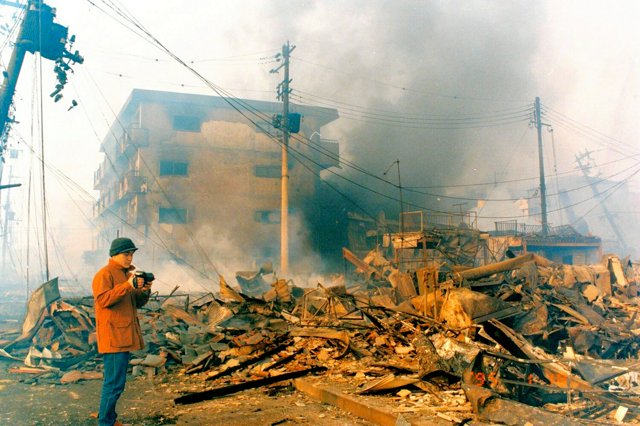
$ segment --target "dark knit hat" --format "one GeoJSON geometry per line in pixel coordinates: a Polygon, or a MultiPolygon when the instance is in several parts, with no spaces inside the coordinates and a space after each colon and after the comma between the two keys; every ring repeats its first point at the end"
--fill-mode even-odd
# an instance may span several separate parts
{"type": "Polygon", "coordinates": [[[112,241],[109,252],[109,256],[112,257],[118,254],[131,251],[135,251],[139,248],[136,247],[131,239],[123,237],[117,238],[112,241]]]}

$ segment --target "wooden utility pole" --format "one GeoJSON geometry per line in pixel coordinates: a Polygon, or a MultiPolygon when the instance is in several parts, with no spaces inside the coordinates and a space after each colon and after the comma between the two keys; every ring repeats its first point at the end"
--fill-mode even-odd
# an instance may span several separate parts
{"type": "Polygon", "coordinates": [[[282,119],[279,126],[282,131],[282,153],[281,176],[281,237],[280,266],[281,274],[285,276],[288,272],[289,255],[288,240],[288,182],[289,178],[288,171],[288,153],[289,135],[290,131],[289,126],[289,95],[290,91],[289,84],[291,81],[289,77],[289,63],[290,53],[295,49],[295,45],[290,45],[288,41],[282,48],[282,65],[270,71],[275,74],[279,69],[284,68],[284,79],[278,86],[278,100],[282,100],[283,104],[283,108],[282,119]]]}
{"type": "Polygon", "coordinates": [[[398,182],[400,210],[399,213],[399,229],[400,245],[401,245],[400,249],[396,251],[396,261],[400,270],[402,270],[402,265],[403,261],[402,257],[402,251],[404,248],[404,217],[403,198],[401,180],[400,167],[400,163],[398,159],[392,163],[383,174],[385,177],[389,171],[394,164],[397,165],[398,182]]]}
{"type": "Polygon", "coordinates": [[[543,151],[542,138],[542,127],[540,105],[540,98],[536,96],[535,103],[535,122],[537,130],[538,144],[539,168],[540,189],[542,220],[542,229],[543,235],[547,236],[549,231],[547,214],[546,191],[543,151]]]}

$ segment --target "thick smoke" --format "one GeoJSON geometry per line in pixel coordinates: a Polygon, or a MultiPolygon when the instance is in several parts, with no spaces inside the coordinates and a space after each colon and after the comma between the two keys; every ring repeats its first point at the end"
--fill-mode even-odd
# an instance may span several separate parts
{"type": "MultiPolygon", "coordinates": [[[[328,130],[339,139],[343,157],[362,166],[376,176],[398,185],[398,174],[395,166],[388,170],[393,161],[399,160],[402,187],[409,187],[493,181],[498,173],[502,179],[537,175],[537,161],[534,131],[529,131],[525,143],[519,143],[527,129],[526,118],[515,125],[459,130],[410,127],[416,125],[388,125],[380,119],[364,121],[354,115],[353,109],[376,110],[382,119],[400,114],[454,118],[470,115],[487,115],[532,104],[536,93],[536,79],[533,73],[538,38],[536,29],[545,17],[542,6],[529,3],[467,3],[464,8],[436,2],[351,2],[346,5],[318,2],[308,15],[330,17],[335,24],[309,31],[309,19],[302,19],[291,39],[299,41],[297,54],[303,58],[318,58],[318,63],[331,65],[335,73],[293,61],[295,79],[293,87],[347,104],[341,111],[342,118],[328,130]],[[315,50],[314,39],[337,39],[331,50],[315,50]],[[332,36],[335,32],[352,34],[349,38],[332,36]],[[505,176],[503,168],[508,165],[512,173],[505,176]]],[[[335,177],[330,178],[368,209],[386,208],[398,212],[398,201],[388,201],[357,188],[335,177]]],[[[450,210],[457,201],[404,191],[405,210],[415,210],[422,206],[437,210],[450,210]]],[[[399,198],[398,190],[387,184],[380,184],[375,177],[366,177],[347,168],[340,172],[395,199],[399,198]]],[[[428,192],[443,193],[443,188],[428,192]]],[[[473,208],[472,202],[463,208],[473,208]]]]}
{"type": "MultiPolygon", "coordinates": [[[[617,91],[612,72],[620,68],[625,89],[637,90],[633,62],[620,66],[620,57],[637,57],[637,49],[619,54],[625,43],[610,43],[611,38],[634,39],[636,27],[614,21],[620,16],[637,15],[637,5],[602,6],[617,13],[594,14],[594,2],[583,5],[516,1],[474,1],[468,2],[355,0],[275,1],[247,1],[194,2],[177,9],[176,2],[142,2],[130,5],[130,11],[170,48],[186,60],[240,55],[274,53],[288,40],[296,46],[291,63],[292,101],[322,106],[339,105],[340,119],[323,129],[323,137],[340,141],[342,158],[357,163],[373,175],[368,177],[347,167],[335,171],[392,199],[363,190],[327,172],[322,175],[350,198],[342,204],[322,204],[338,211],[357,210],[356,204],[374,215],[385,209],[389,218],[395,218],[400,208],[397,170],[393,162],[399,159],[405,211],[427,207],[438,211],[474,208],[477,202],[444,198],[436,194],[481,198],[517,198],[538,185],[536,180],[521,182],[521,188],[468,187],[463,189],[423,189],[433,195],[411,192],[410,187],[461,184],[534,177],[539,173],[535,130],[527,127],[527,119],[509,126],[454,130],[392,124],[400,115],[457,118],[485,115],[532,105],[536,95],[559,109],[606,116],[606,124],[622,126],[615,132],[597,122],[593,127],[624,140],[633,140],[633,130],[623,125],[634,120],[634,100],[617,91]],[[589,97],[601,87],[612,87],[619,108],[605,108],[609,98],[589,97]],[[600,35],[595,47],[606,56],[598,57],[584,46],[595,46],[583,39],[595,31],[600,35]],[[574,15],[586,23],[574,34],[572,26],[563,27],[574,15]],[[378,113],[373,119],[363,119],[361,110],[378,113]],[[176,25],[166,26],[166,16],[172,16],[176,25]],[[589,93],[584,93],[585,82],[589,83],[589,93]],[[393,185],[379,183],[381,177],[393,185]]],[[[92,152],[98,157],[99,136],[104,136],[106,123],[104,108],[93,108],[106,102],[116,111],[134,87],[162,90],[193,90],[194,78],[180,67],[150,60],[164,55],[84,2],[80,8],[52,0],[59,10],[60,20],[79,36],[77,47],[87,56],[90,78],[80,66],[75,77],[81,107],[59,117],[46,119],[48,154],[66,174],[89,188],[98,160],[82,161],[92,152]],[[103,93],[97,93],[93,79],[97,79],[103,93]],[[92,89],[83,93],[83,83],[92,89]],[[89,117],[81,114],[85,107],[89,117]]],[[[235,88],[250,88],[264,92],[238,92],[237,96],[275,101],[274,89],[283,74],[270,75],[268,71],[274,64],[265,64],[260,71],[214,68],[215,62],[199,62],[196,67],[217,84],[235,93],[235,88]]],[[[222,241],[219,247],[209,247],[214,263],[228,274],[260,266],[244,262],[251,258],[245,250],[231,248],[222,241]]],[[[59,238],[63,247],[73,247],[68,257],[73,269],[82,264],[77,247],[91,246],[87,233],[79,236],[64,235],[59,238]]],[[[557,155],[569,158],[559,170],[571,169],[573,155],[584,147],[557,134],[557,155]]],[[[28,122],[30,96],[24,95],[23,104],[17,107],[19,121],[28,122]]],[[[195,230],[198,241],[205,245],[219,235],[206,230],[195,230]]],[[[545,134],[547,171],[553,170],[549,134],[545,134]]],[[[488,204],[479,211],[488,216],[501,214],[488,204]]],[[[51,210],[68,218],[71,206],[51,210]]],[[[511,216],[522,213],[512,205],[511,216]]],[[[165,277],[161,267],[149,266],[165,277]]],[[[311,254],[307,265],[318,263],[311,254]]],[[[215,95],[205,88],[197,87],[203,93],[215,95]]],[[[22,84],[32,84],[28,74],[22,84]]],[[[90,279],[91,271],[80,274],[90,279]]],[[[290,234],[295,237],[302,225],[290,234]]]]}

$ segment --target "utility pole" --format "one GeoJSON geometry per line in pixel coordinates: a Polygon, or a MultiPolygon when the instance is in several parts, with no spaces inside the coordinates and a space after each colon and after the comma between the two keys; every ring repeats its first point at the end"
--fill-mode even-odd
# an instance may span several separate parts
{"type": "Polygon", "coordinates": [[[590,156],[591,152],[587,151],[579,155],[576,155],[576,161],[585,178],[591,189],[595,199],[599,201],[598,205],[601,207],[606,219],[619,242],[620,249],[624,252],[620,255],[624,256],[630,253],[630,250],[626,243],[625,239],[617,224],[602,197],[601,193],[597,187],[597,183],[589,175],[589,170],[592,166],[592,159],[590,156]],[[586,158],[586,162],[582,161],[586,158]]]}
{"type": "MultiPolygon", "coordinates": [[[[289,77],[289,62],[290,54],[296,47],[288,42],[282,48],[282,64],[269,72],[274,73],[284,67],[284,78],[282,82],[278,84],[277,91],[277,99],[283,101],[283,110],[281,123],[280,127],[282,131],[282,154],[281,177],[281,239],[280,264],[281,274],[285,275],[288,274],[289,253],[288,242],[288,182],[289,178],[288,171],[288,155],[289,135],[290,131],[289,126],[289,94],[291,90],[289,84],[291,81],[289,77]]],[[[280,53],[275,57],[279,59],[280,53]]]]}
{"type": "Polygon", "coordinates": [[[0,181],[1,183],[4,161],[4,156],[7,146],[8,133],[10,125],[14,120],[9,117],[10,109],[18,80],[18,76],[20,72],[27,50],[27,46],[29,42],[26,35],[28,33],[26,16],[20,27],[19,33],[6,70],[4,74],[5,78],[2,86],[0,90],[0,123],[1,127],[0,140],[0,181]]]}
{"type": "Polygon", "coordinates": [[[401,242],[401,247],[397,253],[396,260],[398,264],[398,268],[402,270],[402,251],[404,248],[404,215],[403,200],[401,180],[400,167],[400,162],[398,158],[397,160],[392,163],[383,174],[385,177],[389,171],[394,164],[397,165],[398,182],[399,196],[400,209],[399,220],[399,231],[401,242]]]}
{"type": "MultiPolygon", "coordinates": [[[[7,275],[7,265],[6,258],[8,250],[9,244],[9,220],[13,220],[12,215],[10,201],[10,197],[8,193],[5,201],[4,210],[3,238],[2,251],[2,268],[3,274],[7,275]]],[[[9,183],[13,177],[12,173],[12,169],[10,166],[9,173],[9,183]]]]}
{"type": "Polygon", "coordinates": [[[541,202],[542,220],[542,229],[543,235],[547,236],[549,231],[547,214],[546,191],[543,151],[542,138],[542,127],[540,105],[540,97],[535,97],[535,122],[537,130],[538,144],[539,171],[541,202]]]}
{"type": "MultiPolygon", "coordinates": [[[[84,60],[78,51],[72,52],[66,48],[70,48],[75,40],[74,36],[68,37],[68,28],[54,22],[56,14],[55,9],[45,4],[40,0],[29,0],[25,14],[6,70],[3,74],[4,78],[0,91],[0,180],[1,180],[9,129],[14,120],[10,115],[11,107],[19,75],[27,52],[38,53],[44,58],[56,62],[55,71],[59,80],[55,90],[51,95],[57,103],[62,97],[61,91],[67,82],[67,74],[71,69],[71,64],[76,63],[82,64],[84,60]]],[[[26,6],[15,2],[2,1],[2,4],[22,8],[26,6]]]]}

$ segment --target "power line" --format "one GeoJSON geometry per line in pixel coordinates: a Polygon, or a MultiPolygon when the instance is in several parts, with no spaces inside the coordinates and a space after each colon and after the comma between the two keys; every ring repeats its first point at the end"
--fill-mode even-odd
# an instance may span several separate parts
{"type": "MultiPolygon", "coordinates": [[[[636,174],[640,172],[640,168],[631,175],[626,179],[620,182],[613,188],[609,188],[603,191],[599,192],[599,195],[602,195],[607,192],[610,191],[604,198],[598,199],[595,200],[595,204],[587,211],[580,216],[581,218],[585,217],[592,211],[597,207],[603,203],[618,190],[623,187],[623,185],[629,181],[631,177],[635,176],[636,174]]],[[[574,225],[578,220],[571,224],[574,225]]]]}
{"type": "MultiPolygon", "coordinates": [[[[145,30],[141,25],[126,17],[122,13],[118,13],[143,32],[153,39],[156,45],[193,73],[212,89],[221,96],[237,111],[255,125],[260,126],[250,118],[241,110],[234,103],[245,106],[247,110],[253,109],[247,105],[242,101],[236,98],[234,98],[223,89],[217,86],[216,86],[188,65],[168,49],[152,35],[145,30]]],[[[268,122],[268,119],[262,114],[258,114],[254,113],[260,120],[268,122]]],[[[529,119],[529,115],[527,114],[519,118],[519,122],[523,118],[529,119]]],[[[389,184],[391,183],[376,176],[379,179],[389,184]]],[[[375,176],[374,174],[366,172],[367,175],[371,176],[375,176]]],[[[480,125],[485,125],[489,123],[480,123],[480,125]]],[[[364,188],[364,185],[358,184],[360,186],[364,188]]],[[[359,169],[361,172],[363,169],[359,169]]]]}
{"type": "MultiPolygon", "coordinates": [[[[394,117],[384,117],[379,114],[375,114],[365,112],[361,113],[348,112],[341,112],[341,117],[350,120],[402,128],[442,130],[458,130],[482,128],[494,127],[523,122],[528,122],[530,119],[530,112],[523,111],[518,114],[513,114],[509,116],[485,118],[480,121],[481,117],[460,121],[457,119],[451,119],[447,121],[443,119],[416,119],[404,118],[400,116],[394,117]]],[[[304,97],[293,93],[292,96],[302,104],[313,105],[310,102],[306,102],[304,97]]],[[[313,103],[328,106],[335,106],[326,102],[316,101],[313,103]]]]}
{"type": "Polygon", "coordinates": [[[369,79],[363,78],[361,74],[356,74],[350,73],[340,70],[295,56],[291,56],[296,60],[317,67],[325,69],[341,74],[346,75],[354,79],[371,81],[377,84],[393,88],[405,92],[411,92],[416,94],[455,100],[462,100],[485,101],[509,103],[516,103],[527,102],[520,100],[506,100],[491,98],[479,98],[455,95],[449,95],[405,87],[374,79],[369,79]]]}
{"type": "Polygon", "coordinates": [[[615,138],[609,136],[601,132],[579,122],[567,116],[548,107],[545,107],[545,112],[548,112],[550,117],[555,121],[553,122],[574,131],[602,145],[604,145],[616,151],[616,152],[624,154],[630,150],[637,153],[639,152],[638,147],[632,145],[615,138]]]}
{"type": "MultiPolygon", "coordinates": [[[[513,198],[491,198],[483,197],[477,198],[471,197],[449,196],[442,194],[433,193],[422,191],[408,189],[403,187],[405,190],[419,194],[448,199],[474,201],[490,201],[499,202],[518,201],[522,199],[527,200],[538,198],[537,196],[533,196],[513,198]]],[[[639,161],[629,167],[612,174],[606,177],[598,179],[595,183],[607,182],[610,179],[635,167],[640,165],[639,161]]],[[[591,184],[586,184],[580,186],[561,191],[559,190],[555,193],[546,194],[549,197],[574,192],[591,186],[591,184]]]]}
{"type": "Polygon", "coordinates": [[[444,122],[451,121],[455,122],[462,121],[475,121],[487,119],[500,118],[518,115],[524,112],[531,112],[533,107],[529,104],[505,110],[500,110],[487,113],[458,113],[454,118],[449,114],[422,114],[400,113],[393,111],[348,103],[310,93],[296,89],[295,93],[301,93],[312,99],[317,99],[330,102],[338,108],[360,113],[360,112],[383,117],[413,119],[419,121],[427,121],[444,122]]]}
{"type": "MultiPolygon", "coordinates": [[[[228,92],[212,83],[174,54],[158,40],[138,23],[119,13],[123,17],[141,31],[148,35],[155,43],[156,47],[158,47],[193,73],[209,87],[225,99],[229,105],[246,118],[250,122],[262,129],[269,124],[261,125],[253,120],[237,106],[245,106],[245,111],[252,110],[244,102],[231,96],[228,92]]],[[[335,174],[339,177],[346,180],[355,185],[389,199],[394,198],[381,193],[340,175],[335,174]]],[[[512,124],[507,121],[501,123],[497,123],[495,118],[491,121],[486,121],[483,123],[485,127],[490,127],[490,125],[499,125],[512,124]]],[[[513,116],[514,123],[520,121],[524,118],[529,118],[529,114],[520,116],[513,116]]],[[[260,121],[269,122],[264,115],[253,113],[260,121]]],[[[485,218],[502,218],[523,217],[521,216],[510,216],[490,217],[486,216],[485,218]]],[[[436,210],[425,208],[425,210],[443,213],[447,213],[436,210]]],[[[314,161],[303,155],[306,160],[314,161]]],[[[329,169],[329,173],[336,173],[329,169]]],[[[477,126],[471,128],[484,127],[475,125],[477,126]]],[[[458,99],[464,99],[460,97],[455,97],[458,99]]],[[[474,123],[464,123],[468,125],[474,123]]],[[[272,139],[277,140],[271,135],[272,139]]],[[[443,127],[447,129],[452,127],[443,127]]],[[[92,4],[91,0],[87,0],[92,4]]],[[[416,207],[424,208],[423,206],[416,207]]],[[[458,126],[455,128],[462,128],[458,126]]]]}
{"type": "MultiPolygon", "coordinates": [[[[152,226],[150,231],[154,234],[158,241],[150,240],[161,246],[169,253],[178,259],[180,259],[194,271],[206,278],[211,278],[204,272],[190,264],[175,253],[152,226]]],[[[142,162],[158,186],[161,192],[169,204],[175,209],[175,206],[158,180],[153,170],[141,156],[142,162]]],[[[105,211],[112,214],[124,224],[128,226],[140,236],[148,238],[134,226],[130,224],[109,208],[105,211]]],[[[216,267],[211,261],[197,241],[193,241],[196,247],[200,249],[199,254],[206,260],[210,263],[215,272],[219,274],[216,267]]],[[[124,132],[128,134],[126,127],[120,122],[117,115],[106,101],[107,106],[115,118],[116,122],[124,132]]],[[[105,150],[105,155],[112,170],[117,174],[117,169],[114,162],[105,150]]],[[[103,99],[106,100],[103,92],[93,79],[89,72],[88,75],[103,99]]],[[[116,136],[113,132],[112,127],[109,126],[109,131],[115,139],[116,136]]],[[[200,284],[199,284],[205,291],[209,291],[200,284]]],[[[192,235],[187,227],[188,235],[192,235]]],[[[108,121],[104,115],[103,116],[108,125],[108,121]]]]}
{"type": "MultiPolygon", "coordinates": [[[[500,184],[514,183],[539,179],[538,175],[530,177],[507,180],[499,180],[476,183],[470,183],[447,185],[436,185],[422,186],[404,187],[402,188],[423,189],[452,188],[460,188],[482,186],[492,186],[500,184]]],[[[600,168],[619,162],[640,157],[640,154],[633,154],[615,160],[607,161],[591,168],[600,168]]],[[[556,173],[559,175],[575,174],[575,167],[574,169],[556,173]]],[[[545,177],[549,178],[555,176],[555,174],[546,174],[545,177]]]]}
{"type": "MultiPolygon", "coordinates": [[[[62,171],[49,163],[45,163],[47,169],[53,173],[59,180],[59,182],[64,183],[74,192],[84,198],[84,200],[94,204],[98,201],[86,190],[79,185],[62,171]]],[[[155,234],[155,238],[147,236],[148,241],[155,245],[164,249],[178,259],[191,270],[199,274],[205,278],[209,278],[206,274],[173,252],[162,239],[159,235],[155,234]]],[[[137,235],[141,237],[146,236],[134,226],[130,224],[116,212],[111,209],[107,209],[106,212],[116,219],[122,224],[127,226],[137,235]]],[[[35,158],[41,160],[34,148],[16,132],[16,136],[27,146],[35,158]]],[[[84,211],[74,202],[75,206],[82,214],[89,223],[94,224],[93,220],[84,214],[84,211]]],[[[206,292],[211,291],[198,282],[197,283],[206,292]]]]}

